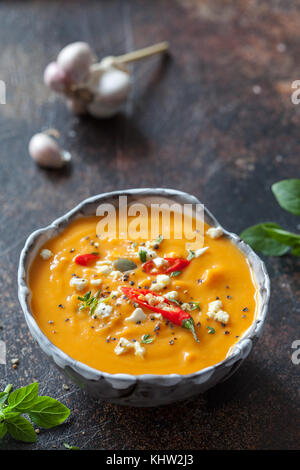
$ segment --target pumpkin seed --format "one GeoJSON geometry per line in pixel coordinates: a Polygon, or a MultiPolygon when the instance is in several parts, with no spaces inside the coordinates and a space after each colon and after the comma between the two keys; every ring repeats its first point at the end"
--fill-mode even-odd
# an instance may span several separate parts
{"type": "Polygon", "coordinates": [[[137,265],[132,261],[128,259],[124,258],[120,258],[116,260],[113,262],[115,269],[121,272],[124,272],[136,269],[137,267],[137,265]]]}

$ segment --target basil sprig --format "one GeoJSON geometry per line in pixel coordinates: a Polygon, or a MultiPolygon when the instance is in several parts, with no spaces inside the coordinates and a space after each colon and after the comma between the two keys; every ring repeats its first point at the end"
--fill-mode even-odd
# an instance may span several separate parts
{"type": "MultiPolygon", "coordinates": [[[[282,256],[291,250],[291,254],[295,256],[300,256],[300,235],[285,230],[277,224],[272,222],[265,222],[250,227],[244,230],[240,236],[244,240],[256,251],[262,252],[263,254],[271,256],[282,256]]],[[[300,215],[300,179],[288,179],[276,183],[272,185],[272,190],[280,206],[286,210],[296,215],[300,215]]]]}
{"type": "Polygon", "coordinates": [[[11,392],[12,386],[8,385],[3,392],[0,392],[0,438],[2,438],[8,433],[16,440],[24,442],[35,442],[38,438],[31,422],[21,414],[27,414],[30,419],[36,426],[48,429],[61,424],[68,418],[70,411],[67,407],[58,401],[48,396],[38,396],[39,386],[37,382],[34,383],[11,392]]]}

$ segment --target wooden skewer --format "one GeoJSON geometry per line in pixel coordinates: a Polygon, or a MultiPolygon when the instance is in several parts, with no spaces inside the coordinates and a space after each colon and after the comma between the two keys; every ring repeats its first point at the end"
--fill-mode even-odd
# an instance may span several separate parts
{"type": "MultiPolygon", "coordinates": [[[[145,58],[150,57],[156,54],[166,52],[169,48],[169,43],[165,41],[148,47],[131,52],[118,56],[112,57],[114,61],[120,64],[125,64],[144,59],[145,58]]],[[[100,63],[92,64],[91,67],[91,71],[94,72],[101,68],[101,61],[100,63]]]]}

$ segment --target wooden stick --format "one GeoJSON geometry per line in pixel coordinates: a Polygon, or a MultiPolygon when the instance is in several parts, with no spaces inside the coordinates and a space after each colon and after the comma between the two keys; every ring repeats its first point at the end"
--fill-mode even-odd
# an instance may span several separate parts
{"type": "Polygon", "coordinates": [[[142,49],[124,54],[120,56],[115,57],[115,60],[120,63],[128,63],[136,61],[143,59],[147,57],[150,57],[156,54],[166,52],[169,48],[169,43],[167,42],[162,42],[142,49]]]}
{"type": "MultiPolygon", "coordinates": [[[[118,56],[110,56],[116,63],[123,64],[129,63],[140,60],[145,58],[150,57],[156,54],[166,52],[169,48],[169,43],[165,41],[136,51],[131,52],[118,56]]],[[[90,69],[92,73],[102,69],[101,62],[91,65],[90,69]]]]}

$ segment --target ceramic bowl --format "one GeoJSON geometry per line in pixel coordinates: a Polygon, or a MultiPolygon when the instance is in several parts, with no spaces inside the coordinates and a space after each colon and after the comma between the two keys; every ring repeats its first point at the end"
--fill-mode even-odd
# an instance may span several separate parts
{"type": "MultiPolygon", "coordinates": [[[[28,270],[33,260],[43,244],[48,240],[64,230],[71,221],[79,217],[96,214],[96,209],[100,203],[111,203],[117,206],[120,195],[126,195],[129,203],[138,199],[153,198],[166,198],[181,204],[197,204],[201,203],[194,196],[176,190],[166,189],[153,189],[149,188],[118,191],[102,194],[86,199],[75,208],[46,227],[36,231],[29,236],[21,253],[18,274],[19,298],[30,332],[41,348],[67,376],[94,397],[110,401],[117,404],[137,406],[158,406],[182,400],[203,392],[231,376],[238,368],[247,356],[262,333],[266,317],[270,292],[270,282],[264,264],[251,248],[236,235],[223,228],[225,236],[231,240],[247,258],[249,263],[252,268],[259,292],[259,309],[256,319],[233,348],[230,355],[222,362],[188,375],[171,374],[167,375],[132,375],[120,373],[116,374],[105,373],[90,367],[70,357],[51,342],[40,329],[30,310],[30,292],[28,286],[28,270]]],[[[214,226],[220,225],[211,213],[205,208],[204,216],[209,225],[214,226]]]]}

